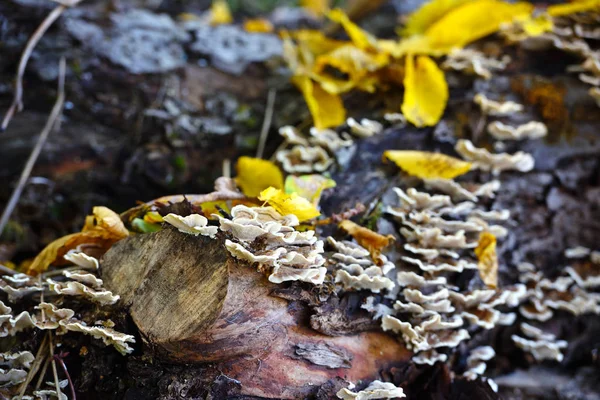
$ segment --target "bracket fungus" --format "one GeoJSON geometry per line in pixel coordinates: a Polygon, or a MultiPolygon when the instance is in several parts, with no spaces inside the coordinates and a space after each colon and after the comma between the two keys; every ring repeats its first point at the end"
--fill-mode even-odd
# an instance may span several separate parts
{"type": "Polygon", "coordinates": [[[514,126],[508,125],[498,121],[494,121],[487,126],[488,133],[497,140],[513,140],[534,139],[538,139],[546,136],[548,132],[546,125],[540,122],[532,121],[522,125],[514,126]]]}
{"type": "Polygon", "coordinates": [[[474,146],[472,142],[468,140],[460,139],[455,146],[455,150],[466,159],[473,162],[473,167],[486,171],[490,171],[495,174],[507,170],[516,170],[522,172],[526,172],[531,171],[534,167],[535,161],[531,155],[521,151],[511,155],[506,153],[494,154],[483,148],[478,148],[474,146]]]}
{"type": "Polygon", "coordinates": [[[252,208],[242,205],[237,205],[231,211],[231,219],[224,218],[219,216],[221,230],[232,235],[232,240],[227,239],[225,245],[229,252],[235,257],[257,265],[259,269],[267,272],[270,281],[276,283],[298,280],[320,285],[325,278],[326,268],[322,266],[325,262],[323,255],[323,241],[317,239],[314,231],[299,232],[293,228],[299,224],[298,218],[293,215],[281,216],[273,207],[256,207],[252,208]]]}
{"type": "Polygon", "coordinates": [[[487,80],[492,77],[492,72],[504,70],[510,61],[510,57],[506,54],[499,60],[487,57],[481,52],[473,49],[454,49],[448,54],[446,59],[441,65],[443,69],[448,70],[462,71],[468,74],[479,76],[487,80]]]}
{"type": "Polygon", "coordinates": [[[333,164],[334,160],[328,153],[326,150],[319,146],[310,146],[296,145],[289,150],[280,150],[277,154],[276,158],[281,164],[283,169],[289,173],[300,173],[321,172],[325,171],[333,164]]]}
{"type": "Polygon", "coordinates": [[[354,289],[358,290],[366,289],[378,294],[381,290],[392,290],[395,286],[394,281],[385,275],[395,268],[394,264],[390,263],[384,255],[376,255],[376,263],[371,257],[371,253],[359,244],[347,241],[337,241],[329,236],[328,243],[334,248],[335,252],[328,258],[328,263],[335,266],[335,282],[340,284],[345,290],[354,289]]]}
{"type": "Polygon", "coordinates": [[[402,388],[398,387],[391,383],[375,380],[368,385],[365,389],[357,392],[352,391],[351,388],[344,388],[337,392],[337,398],[344,400],[358,400],[381,399],[389,399],[402,398],[406,397],[402,388]]]}
{"type": "Polygon", "coordinates": [[[484,94],[480,93],[475,95],[473,100],[480,108],[483,114],[497,117],[504,116],[509,116],[523,111],[524,107],[520,104],[511,101],[501,102],[496,101],[488,99],[484,94]]]}
{"type": "Polygon", "coordinates": [[[352,134],[356,135],[357,137],[364,138],[372,136],[380,133],[383,129],[383,125],[377,121],[371,120],[364,118],[357,122],[354,118],[347,118],[347,124],[350,129],[352,134]]]}
{"type": "Polygon", "coordinates": [[[208,219],[202,215],[196,214],[191,214],[185,217],[171,213],[170,213],[163,217],[163,221],[166,222],[175,227],[181,232],[196,235],[202,235],[214,238],[218,230],[217,226],[208,226],[208,219]]]}

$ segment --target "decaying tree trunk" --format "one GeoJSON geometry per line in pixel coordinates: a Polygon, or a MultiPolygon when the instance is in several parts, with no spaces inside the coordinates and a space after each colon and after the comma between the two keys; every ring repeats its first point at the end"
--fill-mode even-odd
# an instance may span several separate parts
{"type": "Polygon", "coordinates": [[[168,227],[159,232],[130,237],[116,244],[104,257],[102,263],[102,276],[107,288],[120,295],[145,340],[161,358],[179,363],[199,362],[215,362],[223,374],[240,382],[242,389],[241,394],[271,398],[301,398],[317,385],[321,385],[334,378],[341,377],[351,381],[376,378],[381,370],[397,365],[411,355],[397,339],[380,332],[365,332],[350,336],[329,337],[309,328],[309,309],[301,304],[270,295],[275,286],[253,268],[239,263],[227,253],[221,240],[184,234],[168,227]]]}

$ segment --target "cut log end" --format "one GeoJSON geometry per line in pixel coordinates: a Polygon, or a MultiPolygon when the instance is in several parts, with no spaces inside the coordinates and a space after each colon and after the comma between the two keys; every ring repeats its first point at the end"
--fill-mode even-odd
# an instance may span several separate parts
{"type": "Polygon", "coordinates": [[[296,398],[305,396],[316,386],[341,377],[352,381],[378,378],[381,370],[400,364],[410,358],[410,353],[395,338],[380,332],[364,332],[353,335],[333,337],[324,335],[309,327],[310,311],[307,306],[270,295],[276,286],[253,268],[238,262],[227,253],[222,240],[191,236],[168,227],[158,232],[133,236],[118,243],[107,252],[101,262],[101,272],[107,288],[120,295],[142,335],[155,351],[155,355],[173,362],[215,362],[222,373],[241,382],[242,394],[271,398],[296,398]]]}

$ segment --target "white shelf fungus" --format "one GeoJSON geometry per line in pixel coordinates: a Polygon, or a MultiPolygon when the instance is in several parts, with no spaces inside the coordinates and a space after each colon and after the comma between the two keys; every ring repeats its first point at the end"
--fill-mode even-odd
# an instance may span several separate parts
{"type": "Polygon", "coordinates": [[[298,280],[315,284],[321,284],[325,278],[326,268],[322,266],[325,262],[323,256],[323,241],[317,239],[314,231],[299,232],[293,228],[299,224],[298,218],[294,215],[282,216],[271,207],[256,207],[252,208],[242,205],[236,205],[231,211],[231,219],[219,217],[221,230],[232,235],[233,240],[226,239],[225,245],[232,256],[269,269],[269,281],[276,283],[298,280]],[[256,239],[260,239],[259,243],[255,243],[256,239]]]}
{"type": "Polygon", "coordinates": [[[520,151],[512,155],[507,153],[493,154],[485,149],[475,147],[472,142],[468,140],[460,139],[455,146],[455,150],[464,158],[474,163],[474,167],[478,168],[485,171],[490,171],[495,174],[507,170],[516,170],[522,172],[526,172],[531,171],[534,167],[535,161],[531,155],[520,151]]]}
{"type": "Polygon", "coordinates": [[[383,125],[376,121],[363,118],[359,122],[352,118],[347,118],[347,124],[353,134],[361,138],[371,137],[372,136],[380,133],[383,129],[383,125]]]}
{"type": "Polygon", "coordinates": [[[548,132],[546,125],[540,122],[532,121],[522,125],[514,126],[504,124],[498,121],[494,121],[487,126],[488,133],[497,140],[513,140],[534,139],[538,139],[546,136],[548,132]]]}
{"type": "Polygon", "coordinates": [[[441,65],[443,69],[448,70],[464,71],[468,74],[479,76],[487,80],[492,77],[492,71],[497,71],[504,70],[510,61],[510,57],[506,55],[499,60],[487,57],[481,52],[471,49],[457,49],[452,50],[448,55],[446,59],[441,65]]]}
{"type": "Polygon", "coordinates": [[[200,235],[207,236],[214,238],[218,230],[217,226],[208,226],[208,219],[202,215],[196,214],[192,214],[185,217],[176,214],[170,213],[163,217],[163,220],[176,228],[183,233],[191,234],[196,236],[200,235]]]}
{"type": "Polygon", "coordinates": [[[523,111],[523,105],[510,101],[504,102],[500,102],[489,99],[483,94],[480,93],[474,96],[474,101],[480,108],[482,112],[487,115],[494,116],[509,116],[523,111]]]}
{"type": "Polygon", "coordinates": [[[375,380],[366,388],[358,392],[355,392],[347,388],[344,388],[338,391],[336,395],[339,399],[346,400],[360,400],[383,399],[393,399],[406,397],[402,388],[397,387],[391,383],[375,380]]]}

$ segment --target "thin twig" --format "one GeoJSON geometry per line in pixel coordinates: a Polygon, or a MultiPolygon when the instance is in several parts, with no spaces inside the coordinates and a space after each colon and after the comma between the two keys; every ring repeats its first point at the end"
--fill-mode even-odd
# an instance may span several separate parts
{"type": "Polygon", "coordinates": [[[71,395],[71,400],[76,400],[76,395],[74,386],[67,368],[61,355],[60,354],[55,356],[54,355],[54,359],[59,362],[64,371],[68,381],[70,387],[71,395]]]}
{"type": "Polygon", "coordinates": [[[57,398],[60,399],[62,394],[59,381],[54,352],[54,344],[52,338],[52,332],[48,330],[49,345],[50,357],[52,360],[52,367],[57,398]]]}
{"type": "Polygon", "coordinates": [[[481,135],[484,131],[487,121],[487,115],[483,112],[478,121],[474,131],[473,134],[473,142],[476,143],[478,142],[481,135]]]}
{"type": "Polygon", "coordinates": [[[34,362],[28,373],[25,381],[21,385],[21,389],[17,398],[21,400],[29,384],[37,372],[42,361],[45,357],[46,343],[47,337],[46,334],[43,338],[39,348],[36,354],[34,362]]]}
{"type": "Polygon", "coordinates": [[[48,29],[60,16],[67,8],[67,6],[61,4],[53,9],[38,27],[29,40],[22,54],[19,64],[16,76],[14,99],[10,107],[7,111],[0,127],[0,131],[4,131],[7,127],[13,116],[17,112],[22,111],[23,107],[22,99],[23,87],[22,79],[29,59],[35,47],[48,29]]]}
{"type": "Polygon", "coordinates": [[[38,379],[34,388],[34,391],[39,389],[42,383],[47,371],[47,369],[49,365],[51,360],[50,358],[46,358],[43,366],[40,372],[38,379]]]}
{"type": "Polygon", "coordinates": [[[63,108],[65,95],[64,91],[64,87],[66,64],[64,57],[62,57],[59,64],[59,69],[58,92],[57,99],[44,128],[40,134],[36,144],[31,153],[23,170],[17,185],[13,192],[9,201],[0,218],[0,234],[2,233],[13,211],[17,204],[28,179],[40,153],[46,141],[49,134],[56,125],[63,108]]]}
{"type": "Polygon", "coordinates": [[[265,115],[262,126],[257,149],[256,158],[262,158],[263,156],[264,150],[270,127],[271,127],[275,101],[276,93],[275,89],[271,89],[268,94],[267,105],[265,115]]]}
{"type": "MultiPolygon", "coordinates": [[[[14,275],[18,273],[18,272],[5,266],[1,264],[0,265],[0,273],[3,275],[14,275]]],[[[1,230],[0,232],[1,234],[1,230]]]]}

